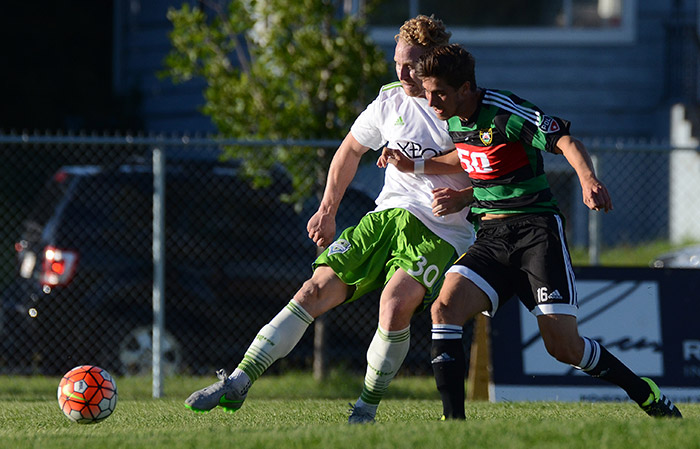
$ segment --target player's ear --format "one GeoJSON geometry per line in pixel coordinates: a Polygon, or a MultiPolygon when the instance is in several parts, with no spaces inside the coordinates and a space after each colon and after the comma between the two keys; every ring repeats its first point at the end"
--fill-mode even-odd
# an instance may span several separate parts
{"type": "Polygon", "coordinates": [[[458,92],[460,96],[463,96],[468,95],[471,89],[471,83],[468,81],[466,81],[459,87],[458,92]]]}

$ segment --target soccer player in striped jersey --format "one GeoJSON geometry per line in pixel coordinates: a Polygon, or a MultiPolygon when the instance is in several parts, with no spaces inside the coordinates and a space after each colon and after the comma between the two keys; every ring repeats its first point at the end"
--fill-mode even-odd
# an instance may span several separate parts
{"type": "Polygon", "coordinates": [[[435,116],[424,97],[421,82],[412,76],[419,56],[432,47],[447,44],[449,37],[441,21],[424,15],[406,21],[397,36],[394,57],[398,81],[383,87],[378,96],[357,118],[332,160],[324,193],[320,206],[307,225],[309,236],[319,247],[328,247],[314,262],[314,272],[284,309],[261,329],[234,372],[228,377],[223,369],[217,373],[222,380],[191,394],[185,405],[194,411],[205,412],[218,406],[233,413],[242,406],[250,387],[272,363],[288,354],[296,345],[315,318],[338,305],[356,300],[368,292],[383,288],[379,305],[379,324],[367,352],[367,367],[363,389],[359,398],[351,408],[350,423],[373,423],[378,405],[405,358],[410,345],[410,322],[413,315],[429,307],[436,298],[446,270],[473,241],[473,233],[467,230],[466,210],[442,218],[433,214],[433,191],[439,191],[441,206],[458,212],[472,199],[468,176],[463,173],[425,175],[418,168],[409,174],[400,172],[381,155],[377,165],[386,168],[383,187],[376,201],[377,207],[361,219],[358,224],[345,230],[333,241],[336,231],[335,216],[346,189],[354,176],[362,155],[370,149],[380,150],[385,144],[398,150],[418,166],[431,157],[455,151],[444,122],[435,116]]]}
{"type": "MultiPolygon", "coordinates": [[[[614,208],[607,189],[596,176],[589,155],[581,142],[570,135],[568,122],[557,117],[546,115],[536,106],[510,92],[480,88],[476,84],[474,57],[461,46],[453,44],[435,49],[422,56],[415,73],[421,79],[429,103],[439,118],[446,121],[457,152],[425,163],[425,173],[439,173],[459,166],[468,173],[472,183],[474,199],[470,207],[470,218],[478,229],[476,241],[449,270],[438,298],[432,306],[433,330],[432,356],[436,382],[442,393],[445,418],[464,419],[464,367],[461,337],[463,323],[480,312],[493,317],[501,305],[515,294],[536,318],[547,351],[557,360],[619,386],[650,416],[681,417],[681,413],[650,379],[639,377],[595,340],[579,335],[577,320],[577,302],[573,271],[565,237],[563,219],[545,176],[542,151],[563,155],[574,169],[581,184],[584,204],[592,210],[608,212],[614,208]]],[[[398,156],[391,161],[401,168],[411,164],[398,156]]],[[[434,213],[443,213],[438,206],[434,213]]]]}

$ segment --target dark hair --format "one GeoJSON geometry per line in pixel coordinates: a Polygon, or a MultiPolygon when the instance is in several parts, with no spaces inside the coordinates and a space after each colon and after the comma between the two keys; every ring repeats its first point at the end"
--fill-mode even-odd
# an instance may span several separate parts
{"type": "Polygon", "coordinates": [[[433,77],[441,79],[453,88],[458,89],[466,82],[470,82],[470,90],[476,90],[475,67],[475,61],[473,56],[458,43],[434,48],[422,55],[417,64],[415,71],[417,77],[422,78],[433,77]]]}

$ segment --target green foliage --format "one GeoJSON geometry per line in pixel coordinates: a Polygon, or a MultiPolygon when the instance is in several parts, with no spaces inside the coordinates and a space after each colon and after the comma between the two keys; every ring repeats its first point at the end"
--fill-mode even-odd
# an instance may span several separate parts
{"type": "MultiPolygon", "coordinates": [[[[172,48],[165,60],[166,70],[160,74],[169,77],[175,82],[183,82],[198,78],[205,80],[203,113],[210,117],[221,135],[228,138],[255,140],[281,140],[342,139],[358,114],[376,95],[388,68],[384,55],[365,33],[363,19],[350,15],[340,16],[336,2],[312,0],[230,0],[225,7],[213,2],[205,2],[211,9],[203,10],[185,3],[178,9],[170,9],[167,15],[174,27],[170,35],[172,48]]],[[[266,173],[274,163],[282,163],[292,175],[295,192],[293,199],[297,200],[310,193],[319,174],[328,166],[330,154],[320,158],[317,149],[285,146],[267,148],[239,146],[225,149],[227,157],[243,158],[247,173],[264,182],[266,173]]]]}

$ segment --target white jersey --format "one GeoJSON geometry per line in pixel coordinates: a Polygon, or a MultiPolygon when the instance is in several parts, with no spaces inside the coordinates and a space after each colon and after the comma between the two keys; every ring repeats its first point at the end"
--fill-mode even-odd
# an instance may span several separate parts
{"type": "MultiPolygon", "coordinates": [[[[400,149],[404,154],[412,159],[428,159],[454,150],[454,145],[447,131],[447,123],[437,118],[425,98],[407,96],[399,81],[382,87],[378,96],[358,117],[351,128],[351,133],[359,143],[375,150],[381,150],[385,145],[391,149],[400,149]]],[[[433,189],[443,187],[460,190],[470,185],[466,172],[444,175],[402,173],[393,165],[387,165],[385,173],[384,186],[376,200],[376,211],[394,208],[401,208],[410,212],[438,236],[451,244],[461,256],[474,241],[473,227],[467,220],[468,207],[457,213],[438,218],[432,214],[433,189]]]]}

